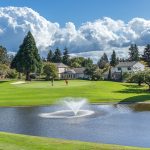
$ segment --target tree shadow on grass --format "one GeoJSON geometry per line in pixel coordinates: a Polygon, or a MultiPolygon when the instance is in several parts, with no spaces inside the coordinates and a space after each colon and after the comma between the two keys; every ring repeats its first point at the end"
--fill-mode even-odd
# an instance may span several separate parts
{"type": "Polygon", "coordinates": [[[131,93],[139,94],[144,93],[150,93],[150,91],[146,89],[142,88],[146,86],[144,85],[140,86],[136,85],[124,84],[123,86],[127,87],[126,88],[122,90],[116,91],[114,92],[117,93],[122,93],[126,94],[131,93]]]}
{"type": "Polygon", "coordinates": [[[140,102],[144,102],[150,100],[150,94],[148,95],[140,95],[127,98],[119,102],[119,104],[130,104],[140,102]]]}
{"type": "Polygon", "coordinates": [[[142,85],[140,86],[136,84],[137,85],[133,84],[134,85],[130,84],[121,84],[124,86],[128,88],[135,88],[139,89],[145,87],[145,85],[142,85]]]}
{"type": "Polygon", "coordinates": [[[7,82],[9,81],[1,80],[0,79],[0,84],[3,83],[7,82]]]}

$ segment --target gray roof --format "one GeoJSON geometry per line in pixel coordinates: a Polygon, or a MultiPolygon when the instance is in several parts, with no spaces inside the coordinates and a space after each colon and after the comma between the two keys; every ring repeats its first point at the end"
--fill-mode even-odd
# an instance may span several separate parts
{"type": "Polygon", "coordinates": [[[85,69],[86,68],[74,68],[75,73],[82,74],[84,73],[85,69]]]}
{"type": "Polygon", "coordinates": [[[138,61],[133,61],[129,62],[130,61],[126,62],[119,62],[119,64],[115,66],[118,67],[130,67],[134,66],[137,62],[138,61]]]}
{"type": "Polygon", "coordinates": [[[62,63],[53,63],[55,64],[57,68],[68,68],[68,66],[62,63]]]}

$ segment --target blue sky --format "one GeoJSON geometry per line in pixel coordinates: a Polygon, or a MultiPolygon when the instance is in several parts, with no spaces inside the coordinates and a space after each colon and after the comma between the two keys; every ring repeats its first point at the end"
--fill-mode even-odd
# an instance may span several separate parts
{"type": "Polygon", "coordinates": [[[4,46],[11,52],[16,52],[24,37],[29,30],[30,30],[35,38],[40,54],[47,54],[49,48],[54,49],[58,47],[62,50],[66,47],[68,48],[70,53],[74,56],[90,57],[96,62],[99,58],[104,52],[110,57],[112,50],[116,50],[118,57],[127,57],[128,53],[128,49],[131,43],[136,43],[139,48],[141,54],[146,44],[150,44],[150,0],[0,0],[0,43],[4,46]],[[17,6],[15,7],[4,7],[6,6],[17,6]],[[24,6],[31,8],[32,9],[24,8],[24,6]],[[39,15],[36,13],[37,11],[39,15]]]}
{"type": "Polygon", "coordinates": [[[113,19],[120,19],[126,22],[130,20],[135,17],[141,17],[146,19],[150,19],[150,12],[149,8],[150,4],[150,0],[1,0],[0,2],[0,6],[26,6],[31,8],[38,12],[47,19],[53,22],[57,22],[62,26],[64,26],[66,22],[70,22],[68,21],[74,22],[75,26],[79,26],[83,23],[89,21],[93,21],[97,19],[102,18],[105,16],[109,17],[113,19]]]}

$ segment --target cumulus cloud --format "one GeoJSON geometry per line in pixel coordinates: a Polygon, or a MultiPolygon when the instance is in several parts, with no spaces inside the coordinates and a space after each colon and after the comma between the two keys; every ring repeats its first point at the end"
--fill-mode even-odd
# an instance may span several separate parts
{"type": "Polygon", "coordinates": [[[76,28],[75,23],[71,22],[66,23],[65,27],[60,27],[59,23],[53,23],[47,20],[38,13],[30,8],[24,7],[0,7],[0,44],[4,45],[9,51],[15,52],[19,49],[19,45],[21,44],[24,37],[29,30],[31,31],[35,38],[38,47],[41,54],[46,54],[49,48],[54,49],[57,47],[64,49],[66,46],[72,54],[72,56],[81,56],[90,57],[97,60],[100,55],[105,51],[109,56],[113,49],[116,50],[119,56],[123,57],[127,56],[128,52],[127,53],[128,48],[131,43],[136,43],[141,48],[150,41],[150,21],[142,18],[134,18],[127,23],[121,20],[114,20],[110,18],[106,17],[90,22],[83,23],[80,27],[76,28]]]}

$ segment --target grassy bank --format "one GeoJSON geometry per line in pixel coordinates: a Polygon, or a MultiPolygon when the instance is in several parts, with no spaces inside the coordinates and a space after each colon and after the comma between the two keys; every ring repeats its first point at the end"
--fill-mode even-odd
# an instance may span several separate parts
{"type": "Polygon", "coordinates": [[[53,88],[50,83],[51,82],[41,81],[35,81],[29,82],[25,84],[12,85],[11,83],[16,81],[8,81],[4,82],[0,81],[0,106],[18,106],[33,105],[31,106],[38,105],[47,105],[55,103],[58,99],[66,97],[82,97],[87,98],[90,102],[94,103],[107,102],[129,102],[142,101],[142,102],[146,101],[150,101],[150,93],[146,91],[147,87],[141,86],[143,87],[139,87],[135,84],[131,84],[114,82],[104,81],[100,81],[96,82],[92,81],[72,80],[73,81],[69,81],[69,85],[67,87],[64,82],[65,81],[57,81],[55,82],[53,88]]]}
{"type": "Polygon", "coordinates": [[[103,144],[92,143],[75,141],[63,140],[59,139],[45,138],[30,136],[29,136],[14,134],[0,132],[0,150],[149,150],[145,148],[140,148],[124,146],[111,145],[103,144]]]}

